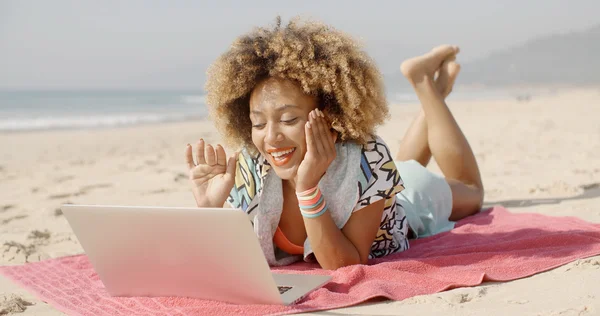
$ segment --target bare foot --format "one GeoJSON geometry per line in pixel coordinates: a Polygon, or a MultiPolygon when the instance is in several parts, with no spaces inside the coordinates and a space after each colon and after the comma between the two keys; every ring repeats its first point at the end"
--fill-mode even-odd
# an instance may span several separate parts
{"type": "Polygon", "coordinates": [[[452,92],[453,86],[458,75],[460,71],[460,65],[453,58],[445,60],[437,72],[438,76],[435,80],[435,86],[442,97],[444,99],[452,92]]]}
{"type": "Polygon", "coordinates": [[[400,67],[401,71],[403,74],[413,86],[426,80],[429,79],[433,81],[436,73],[440,68],[445,60],[455,58],[456,54],[458,54],[459,50],[458,46],[443,45],[435,48],[431,51],[423,55],[409,59],[403,62],[400,67]]]}

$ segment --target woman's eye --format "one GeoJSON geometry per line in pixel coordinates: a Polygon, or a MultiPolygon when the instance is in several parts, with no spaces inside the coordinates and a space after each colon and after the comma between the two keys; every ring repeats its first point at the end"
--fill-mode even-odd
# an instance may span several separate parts
{"type": "Polygon", "coordinates": [[[263,128],[265,125],[266,124],[254,124],[253,123],[252,128],[259,129],[263,128]]]}
{"type": "Polygon", "coordinates": [[[282,120],[282,122],[287,124],[291,124],[297,121],[298,118],[296,118],[298,117],[287,120],[282,120]]]}

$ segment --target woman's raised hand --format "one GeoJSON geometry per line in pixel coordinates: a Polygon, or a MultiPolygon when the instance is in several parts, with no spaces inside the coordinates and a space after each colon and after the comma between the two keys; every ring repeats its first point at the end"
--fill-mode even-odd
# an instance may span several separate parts
{"type": "Polygon", "coordinates": [[[224,204],[234,184],[237,155],[227,158],[224,148],[220,145],[216,145],[216,148],[209,144],[205,144],[204,140],[200,139],[197,143],[197,147],[195,152],[190,144],[186,145],[185,155],[189,170],[189,177],[192,187],[192,191],[198,207],[222,207],[224,204]],[[195,154],[195,163],[194,160],[194,152],[195,154]]]}

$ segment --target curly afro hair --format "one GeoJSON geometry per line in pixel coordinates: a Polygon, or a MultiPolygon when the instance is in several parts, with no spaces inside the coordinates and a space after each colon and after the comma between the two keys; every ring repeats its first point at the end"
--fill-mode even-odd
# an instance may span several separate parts
{"type": "Polygon", "coordinates": [[[303,89],[304,93],[318,97],[319,107],[325,112],[338,134],[338,141],[353,141],[364,144],[374,132],[377,126],[383,123],[389,114],[382,77],[375,64],[351,37],[320,22],[310,21],[302,23],[297,17],[282,27],[281,18],[277,17],[274,28],[258,28],[236,39],[228,51],[223,54],[208,68],[206,87],[208,104],[211,117],[227,143],[234,146],[244,146],[254,152],[256,147],[252,144],[249,102],[251,92],[260,81],[269,77],[275,77],[294,81],[303,89]]]}

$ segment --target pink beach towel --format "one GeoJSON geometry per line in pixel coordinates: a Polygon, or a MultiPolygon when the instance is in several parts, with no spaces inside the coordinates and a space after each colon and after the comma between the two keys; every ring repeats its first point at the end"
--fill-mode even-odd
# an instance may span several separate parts
{"type": "Polygon", "coordinates": [[[575,260],[600,254],[600,224],[592,224],[573,217],[553,217],[536,214],[513,214],[500,207],[462,220],[453,231],[411,242],[410,250],[381,259],[373,260],[367,265],[346,267],[333,272],[321,270],[315,265],[302,263],[272,270],[282,273],[329,274],[333,277],[329,283],[293,306],[253,305],[241,306],[212,301],[183,298],[117,298],[108,296],[102,284],[85,256],[81,255],[49,260],[17,266],[0,266],[0,272],[59,310],[71,315],[246,315],[285,314],[322,310],[349,306],[377,297],[401,300],[417,295],[434,293],[458,287],[474,286],[486,281],[507,281],[525,277],[554,268],[575,260]]]}

